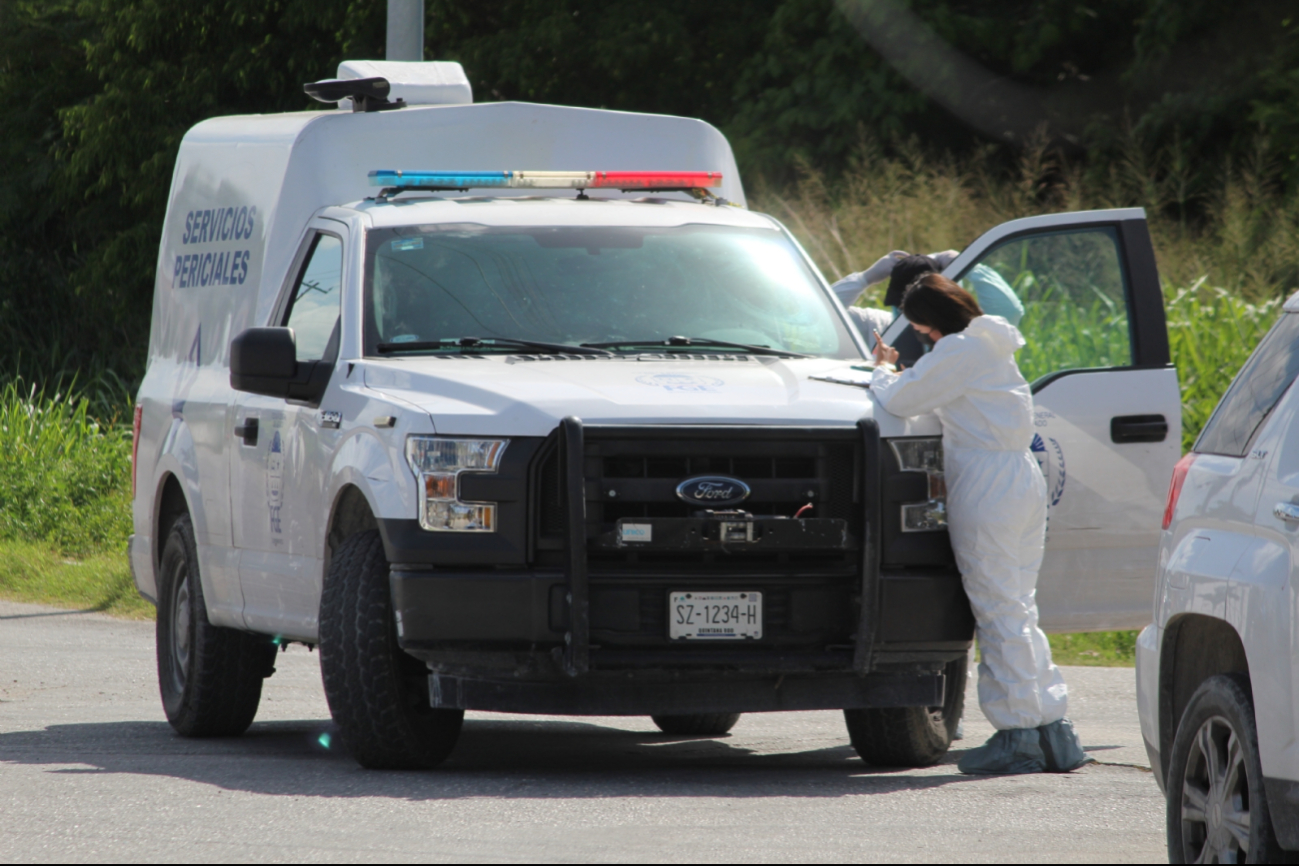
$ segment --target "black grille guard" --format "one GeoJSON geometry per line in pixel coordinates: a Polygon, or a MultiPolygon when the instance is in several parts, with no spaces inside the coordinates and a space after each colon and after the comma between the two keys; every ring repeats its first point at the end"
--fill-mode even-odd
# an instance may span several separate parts
{"type": "Polygon", "coordinates": [[[665,426],[660,427],[584,426],[580,418],[568,416],[560,424],[560,450],[564,497],[566,601],[569,613],[562,667],[569,676],[585,675],[591,667],[588,549],[586,522],[586,482],[584,466],[587,434],[632,435],[644,438],[667,437],[676,438],[693,434],[757,435],[767,439],[813,439],[819,436],[858,436],[863,449],[861,494],[864,518],[861,530],[861,603],[857,621],[851,667],[856,674],[866,674],[873,668],[872,646],[878,630],[880,581],[880,437],[878,425],[873,418],[860,419],[855,428],[833,427],[739,427],[665,426]]]}

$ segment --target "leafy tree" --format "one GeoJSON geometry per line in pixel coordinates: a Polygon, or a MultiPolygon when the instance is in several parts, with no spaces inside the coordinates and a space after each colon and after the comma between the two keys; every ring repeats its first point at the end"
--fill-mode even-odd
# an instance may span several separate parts
{"type": "MultiPolygon", "coordinates": [[[[1010,159],[1039,122],[1065,147],[1103,172],[1121,148],[1174,146],[1193,198],[1197,170],[1246,153],[1261,128],[1292,185],[1299,187],[1299,26],[1292,0],[1088,0],[666,0],[427,0],[426,55],[463,62],[480,101],[514,99],[701,116],[730,135],[745,174],[783,183],[801,161],[832,173],[848,164],[867,136],[885,149],[912,136],[931,149],[957,151],[992,141],[1010,159]]],[[[209,116],[312,108],[300,83],[329,76],[341,59],[383,56],[384,3],[346,0],[0,0],[0,301],[0,369],[13,370],[17,351],[42,370],[107,366],[136,373],[142,364],[158,242],[176,152],[187,128],[209,116]]],[[[1150,175],[1175,169],[1151,161],[1150,175]]]]}

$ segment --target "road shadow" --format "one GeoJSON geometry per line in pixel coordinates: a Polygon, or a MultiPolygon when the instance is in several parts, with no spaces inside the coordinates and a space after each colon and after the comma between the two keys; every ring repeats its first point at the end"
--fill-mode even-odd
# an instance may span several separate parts
{"type": "Polygon", "coordinates": [[[862,762],[849,745],[817,746],[797,752],[756,752],[734,737],[688,738],[622,729],[585,721],[468,719],[453,756],[439,769],[422,772],[363,771],[340,744],[331,723],[318,721],[256,723],[242,738],[196,740],[180,738],[162,722],[119,722],[53,725],[41,730],[0,734],[0,764],[43,766],[58,774],[122,773],[178,778],[228,789],[275,796],[342,798],[371,797],[424,800],[494,797],[532,799],[622,797],[840,797],[928,789],[978,779],[957,774],[954,764],[962,751],[953,749],[937,767],[921,770],[875,768],[862,762]]]}

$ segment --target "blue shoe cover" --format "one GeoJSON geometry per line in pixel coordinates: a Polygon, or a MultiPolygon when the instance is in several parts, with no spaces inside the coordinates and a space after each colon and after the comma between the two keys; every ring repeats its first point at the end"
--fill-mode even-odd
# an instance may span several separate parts
{"type": "Polygon", "coordinates": [[[998,775],[1040,773],[1046,770],[1046,760],[1040,743],[1041,737],[1038,728],[999,730],[984,745],[965,752],[957,762],[958,769],[961,773],[973,775],[998,775]]]}
{"type": "Polygon", "coordinates": [[[1046,759],[1046,764],[1048,772],[1069,772],[1095,760],[1084,752],[1071,721],[1066,718],[1038,728],[1041,736],[1041,747],[1046,759]]]}

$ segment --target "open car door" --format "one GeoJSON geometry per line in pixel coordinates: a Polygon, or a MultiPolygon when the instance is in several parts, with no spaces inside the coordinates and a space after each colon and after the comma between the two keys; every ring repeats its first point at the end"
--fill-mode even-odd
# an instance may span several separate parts
{"type": "MultiPolygon", "coordinates": [[[[943,273],[973,291],[990,282],[1016,294],[1025,312],[1017,324],[1028,342],[1016,358],[1035,395],[1035,434],[1031,446],[1047,480],[1049,505],[1046,552],[1038,586],[1042,628],[1050,632],[1141,628],[1150,621],[1158,545],[1168,482],[1181,452],[1180,394],[1176,370],[1171,366],[1163,298],[1144,209],[1116,209],[1025,218],[1002,224],[975,240],[943,273]]],[[[922,351],[907,321],[899,317],[884,338],[899,349],[904,364],[922,351]]]]}

